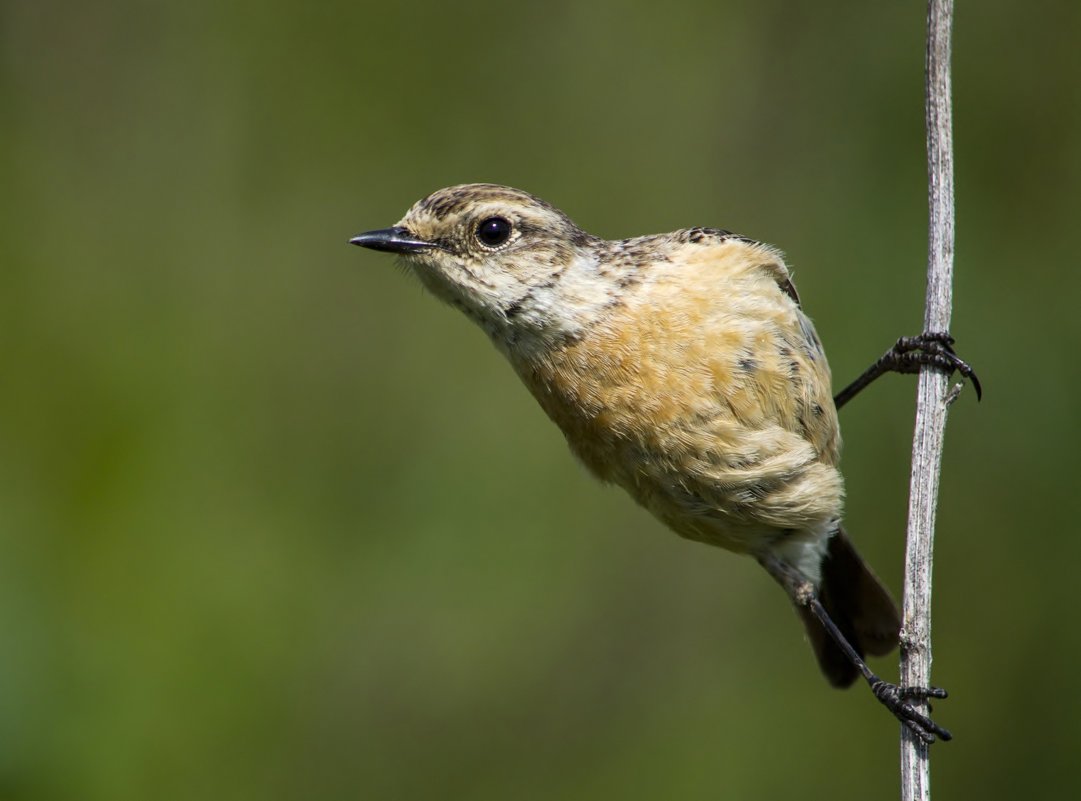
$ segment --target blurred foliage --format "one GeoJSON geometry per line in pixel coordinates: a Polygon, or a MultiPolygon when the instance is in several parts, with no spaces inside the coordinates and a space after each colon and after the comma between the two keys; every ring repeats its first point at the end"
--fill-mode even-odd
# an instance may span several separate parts
{"type": "MultiPolygon", "coordinates": [[[[345,245],[350,234],[393,223],[416,198],[449,183],[490,179],[539,193],[596,233],[616,238],[696,224],[724,226],[784,247],[841,382],[921,322],[926,238],[922,107],[923,4],[773,2],[612,3],[288,3],[9,0],[0,7],[0,349],[0,799],[498,799],[894,797],[898,729],[862,690],[838,694],[822,682],[787,601],[753,563],[674,538],[618,492],[595,486],[484,338],[378,256],[345,245]]],[[[967,391],[950,416],[936,555],[935,678],[954,692],[937,710],[958,740],[934,750],[937,798],[1062,798],[1076,792],[1081,710],[1072,682],[1081,636],[1067,611],[1077,606],[1079,276],[1074,228],[1081,213],[1081,5],[992,1],[959,6],[954,40],[959,222],[954,333],[985,381],[982,405],[967,391]]],[[[899,588],[914,380],[885,378],[844,413],[850,530],[890,584],[899,588]]]]}

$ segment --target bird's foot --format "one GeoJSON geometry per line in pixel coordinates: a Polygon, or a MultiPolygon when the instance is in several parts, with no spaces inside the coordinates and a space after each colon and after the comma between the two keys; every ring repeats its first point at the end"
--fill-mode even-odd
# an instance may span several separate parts
{"type": "Polygon", "coordinates": [[[937,738],[947,742],[953,738],[951,733],[915,708],[909,701],[926,701],[930,699],[945,699],[948,693],[942,688],[902,687],[875,677],[870,683],[873,694],[892,714],[906,726],[925,744],[932,744],[937,738]]]}
{"type": "Polygon", "coordinates": [[[894,345],[882,358],[885,370],[902,373],[917,373],[923,365],[936,367],[949,374],[956,371],[964,378],[972,382],[978,400],[982,398],[982,386],[973,368],[956,354],[953,348],[955,338],[945,332],[925,332],[915,336],[900,337],[894,345]]]}
{"type": "Polygon", "coordinates": [[[899,338],[896,343],[858,377],[834,397],[835,407],[839,409],[879,377],[889,372],[912,374],[918,373],[923,366],[930,366],[941,370],[949,375],[958,372],[972,383],[979,401],[982,397],[981,384],[973,368],[956,354],[953,348],[954,338],[946,332],[926,332],[919,335],[899,338]]]}

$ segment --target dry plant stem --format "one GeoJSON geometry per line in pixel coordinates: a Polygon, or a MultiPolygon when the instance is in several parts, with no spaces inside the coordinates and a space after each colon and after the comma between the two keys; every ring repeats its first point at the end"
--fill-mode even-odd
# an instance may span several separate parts
{"type": "MultiPolygon", "coordinates": [[[[905,569],[900,682],[901,686],[930,687],[931,645],[930,612],[933,538],[943,442],[948,406],[949,377],[940,371],[925,368],[920,372],[912,464],[905,569]]],[[[926,112],[930,215],[928,279],[924,331],[948,331],[950,326],[954,240],[954,203],[950,67],[953,0],[928,0],[926,83],[926,112]]],[[[901,761],[902,801],[930,801],[929,748],[905,727],[901,727],[901,761]]]]}

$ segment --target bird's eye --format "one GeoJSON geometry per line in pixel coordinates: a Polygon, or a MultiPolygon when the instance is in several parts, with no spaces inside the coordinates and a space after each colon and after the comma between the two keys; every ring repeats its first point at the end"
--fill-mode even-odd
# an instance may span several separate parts
{"type": "Polygon", "coordinates": [[[491,217],[484,220],[477,226],[476,237],[485,246],[494,248],[506,243],[510,237],[512,226],[509,221],[501,217],[491,217]]]}

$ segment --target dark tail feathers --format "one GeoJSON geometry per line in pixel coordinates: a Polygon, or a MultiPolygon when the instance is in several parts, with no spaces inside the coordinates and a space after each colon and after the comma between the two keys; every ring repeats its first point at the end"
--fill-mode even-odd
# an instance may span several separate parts
{"type": "MultiPolygon", "coordinates": [[[[888,591],[859,555],[843,530],[839,530],[830,540],[822,568],[822,578],[817,597],[834,622],[859,654],[878,656],[887,654],[898,645],[901,621],[897,608],[888,591]]],[[[820,668],[832,686],[842,688],[850,686],[859,675],[858,671],[808,609],[798,608],[820,668]]]]}

